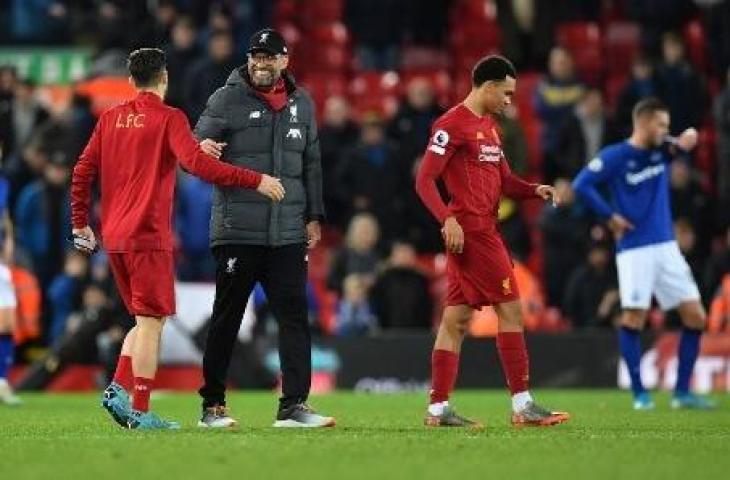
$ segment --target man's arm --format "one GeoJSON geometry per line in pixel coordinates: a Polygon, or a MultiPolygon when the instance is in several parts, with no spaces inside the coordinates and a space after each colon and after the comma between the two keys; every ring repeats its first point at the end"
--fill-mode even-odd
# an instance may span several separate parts
{"type": "Polygon", "coordinates": [[[71,213],[72,225],[74,229],[81,229],[87,227],[89,223],[89,209],[91,193],[91,186],[98,172],[101,154],[101,138],[103,126],[103,117],[101,117],[97,123],[91,137],[84,150],[81,154],[73,170],[71,186],[71,213]]]}
{"type": "Polygon", "coordinates": [[[524,180],[512,173],[506,158],[503,157],[500,163],[500,171],[502,182],[502,194],[509,197],[518,199],[525,198],[534,198],[539,197],[537,190],[538,184],[531,183],[524,180]]]}
{"type": "Polygon", "coordinates": [[[602,196],[599,192],[597,187],[607,181],[612,174],[615,167],[615,162],[606,162],[602,157],[598,156],[590,161],[587,166],[582,169],[574,180],[572,185],[577,194],[588,206],[597,215],[604,219],[610,218],[613,214],[614,210],[602,196]]]}
{"type": "Polygon", "coordinates": [[[239,187],[255,189],[261,181],[262,175],[254,170],[239,168],[217,160],[202,152],[191,130],[186,118],[182,112],[178,110],[173,113],[169,121],[167,132],[169,147],[184,169],[190,173],[212,184],[229,187],[239,187]]]}

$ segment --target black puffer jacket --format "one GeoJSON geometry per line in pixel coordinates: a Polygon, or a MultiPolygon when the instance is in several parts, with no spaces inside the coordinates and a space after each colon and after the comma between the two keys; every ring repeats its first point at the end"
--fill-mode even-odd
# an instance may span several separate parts
{"type": "Polygon", "coordinates": [[[214,191],[210,233],[212,246],[231,244],[245,244],[277,246],[305,242],[305,222],[323,217],[322,180],[319,143],[313,103],[308,93],[296,86],[292,77],[285,73],[284,77],[289,97],[286,107],[278,112],[273,111],[267,103],[253,91],[246,79],[247,70],[245,65],[231,73],[225,85],[211,95],[194,131],[199,139],[209,138],[227,143],[221,158],[235,165],[248,168],[280,178],[286,191],[285,199],[280,203],[273,203],[267,198],[252,190],[216,187],[214,191]]]}

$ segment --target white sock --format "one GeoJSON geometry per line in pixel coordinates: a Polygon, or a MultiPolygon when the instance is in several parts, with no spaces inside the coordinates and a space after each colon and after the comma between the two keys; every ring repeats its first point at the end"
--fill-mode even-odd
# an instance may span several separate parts
{"type": "Polygon", "coordinates": [[[448,407],[449,403],[448,401],[443,401],[445,402],[439,402],[430,404],[428,407],[428,413],[431,415],[435,416],[439,416],[443,414],[445,407],[448,407]]]}
{"type": "Polygon", "coordinates": [[[524,391],[516,394],[512,396],[512,404],[513,412],[518,413],[522,411],[526,407],[528,403],[532,402],[533,400],[529,391],[524,391]]]}

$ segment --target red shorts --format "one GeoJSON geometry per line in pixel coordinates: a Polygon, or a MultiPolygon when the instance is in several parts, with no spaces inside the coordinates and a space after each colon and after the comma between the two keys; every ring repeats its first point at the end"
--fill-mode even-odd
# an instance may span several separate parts
{"type": "Polygon", "coordinates": [[[465,240],[463,252],[459,254],[447,253],[447,274],[448,282],[447,305],[468,305],[473,308],[509,302],[519,299],[519,294],[513,271],[511,258],[500,235],[496,233],[486,233],[481,231],[465,232],[465,240]]]}
{"type": "Polygon", "coordinates": [[[173,253],[169,251],[142,251],[137,252],[109,253],[109,264],[120,294],[130,314],[154,317],[165,317],[175,313],[174,269],[173,253]]]}

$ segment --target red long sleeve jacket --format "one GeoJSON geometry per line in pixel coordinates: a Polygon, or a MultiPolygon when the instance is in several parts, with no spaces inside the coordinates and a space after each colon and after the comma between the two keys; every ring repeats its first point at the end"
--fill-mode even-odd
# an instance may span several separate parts
{"type": "Polygon", "coordinates": [[[171,251],[173,247],[172,216],[176,171],[178,160],[185,170],[211,183],[231,187],[258,188],[262,175],[256,172],[232,166],[207,155],[201,151],[184,114],[178,109],[165,105],[160,97],[150,92],[142,92],[135,99],[110,109],[100,116],[92,136],[73,170],[71,193],[71,211],[73,228],[82,228],[89,223],[89,208],[92,184],[99,175],[101,200],[101,238],[107,251],[116,252],[155,250],[171,251]]]}

